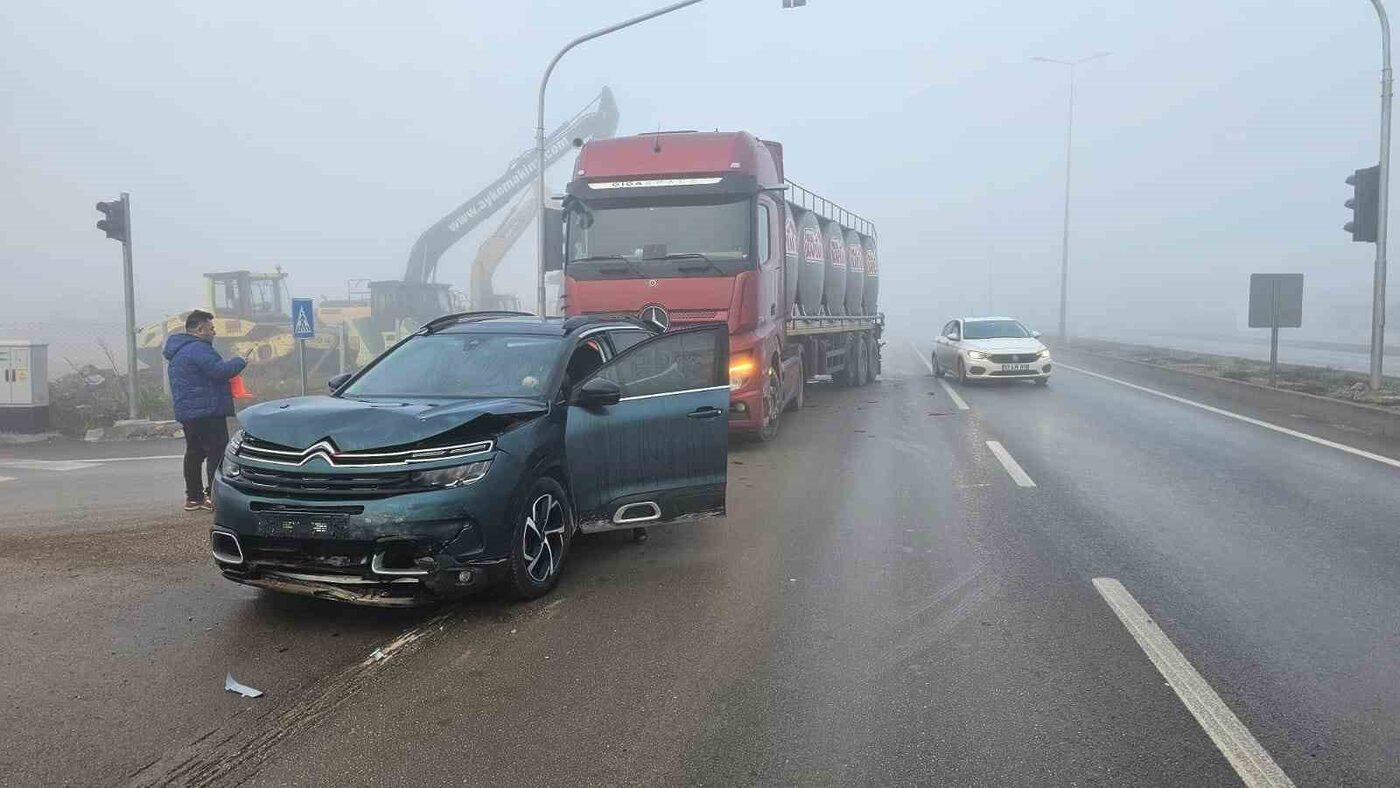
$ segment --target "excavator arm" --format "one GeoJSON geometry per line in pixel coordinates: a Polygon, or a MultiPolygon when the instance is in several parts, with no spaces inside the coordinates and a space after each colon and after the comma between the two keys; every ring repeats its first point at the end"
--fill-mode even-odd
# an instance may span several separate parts
{"type": "Polygon", "coordinates": [[[493,286],[493,276],[506,254],[519,239],[540,212],[535,193],[528,191],[516,200],[499,226],[481,245],[470,269],[469,297],[472,310],[488,310],[501,308],[493,286]]]}
{"type": "MultiPolygon", "coordinates": [[[[532,147],[513,160],[503,175],[429,228],[419,237],[412,248],[404,277],[404,282],[424,284],[435,281],[439,260],[448,248],[481,224],[530,183],[537,175],[538,166],[536,150],[532,147]]],[[[575,116],[554,130],[545,141],[546,166],[556,162],[570,150],[574,139],[590,140],[611,137],[618,125],[618,110],[610,89],[605,87],[596,99],[575,116]]]]}

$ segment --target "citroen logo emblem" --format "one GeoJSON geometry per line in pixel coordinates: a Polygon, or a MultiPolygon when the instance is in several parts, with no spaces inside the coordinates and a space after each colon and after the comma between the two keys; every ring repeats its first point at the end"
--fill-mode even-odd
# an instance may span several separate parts
{"type": "Polygon", "coordinates": [[[644,321],[658,327],[663,331],[669,330],[670,324],[670,318],[665,308],[659,305],[649,305],[641,310],[639,317],[644,321]]]}

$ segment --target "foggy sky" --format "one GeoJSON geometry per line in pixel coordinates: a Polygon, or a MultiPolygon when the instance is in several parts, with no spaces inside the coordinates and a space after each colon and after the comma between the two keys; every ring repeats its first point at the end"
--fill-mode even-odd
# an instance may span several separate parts
{"type": "MultiPolygon", "coordinates": [[[[900,333],[926,332],[961,313],[1012,313],[1049,332],[1056,318],[1068,73],[1030,58],[1113,54],[1080,69],[1076,123],[1070,330],[1104,332],[1126,324],[1231,330],[1242,323],[1250,271],[1295,271],[1307,274],[1306,331],[1365,342],[1373,248],[1343,234],[1347,174],[1378,159],[1379,32],[1367,0],[1124,2],[988,2],[973,4],[812,0],[807,8],[781,11],[780,0],[711,0],[576,49],[557,69],[549,94],[551,128],[609,85],[618,96],[622,134],[665,129],[744,129],[785,144],[789,176],[876,222],[880,233],[883,307],[900,333]]],[[[532,142],[535,89],[546,61],[569,37],[656,6],[659,0],[579,2],[245,2],[233,3],[8,3],[0,13],[0,66],[6,96],[0,120],[1,324],[65,314],[120,320],[120,248],[94,228],[93,202],[132,193],[139,321],[201,305],[203,271],[286,268],[294,296],[341,296],[348,277],[399,278],[416,235],[486,183],[532,142]]],[[[528,234],[504,265],[496,287],[530,300],[534,249],[528,234]]],[[[439,277],[464,289],[480,231],[444,256],[439,277]]],[[[556,192],[569,172],[566,162],[551,170],[556,192]]]]}

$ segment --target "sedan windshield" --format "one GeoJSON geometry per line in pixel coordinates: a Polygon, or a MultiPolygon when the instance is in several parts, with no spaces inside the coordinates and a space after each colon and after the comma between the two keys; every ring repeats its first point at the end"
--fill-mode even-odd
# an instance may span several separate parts
{"type": "Polygon", "coordinates": [[[749,245],[751,202],[746,199],[717,203],[658,204],[576,208],[569,213],[569,262],[618,268],[636,275],[727,275],[734,262],[747,260],[749,245]]]}
{"type": "Polygon", "coordinates": [[[471,398],[541,396],[548,377],[558,355],[559,337],[476,333],[441,333],[413,337],[368,369],[341,394],[346,397],[471,398]]]}
{"type": "Polygon", "coordinates": [[[963,339],[1020,338],[1030,338],[1032,333],[1018,321],[1012,320],[978,320],[974,321],[965,321],[963,339]]]}

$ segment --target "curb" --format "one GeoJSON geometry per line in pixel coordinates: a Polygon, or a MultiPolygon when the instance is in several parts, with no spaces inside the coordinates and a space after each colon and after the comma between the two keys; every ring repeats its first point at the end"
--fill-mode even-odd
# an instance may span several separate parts
{"type": "Polygon", "coordinates": [[[1237,381],[1114,356],[1078,348],[1065,348],[1053,352],[1072,356],[1078,355],[1094,359],[1096,363],[1106,367],[1129,370],[1139,378],[1185,386],[1192,391],[1202,391],[1224,397],[1232,403],[1302,416],[1377,436],[1400,438],[1400,413],[1374,406],[1329,398],[1306,393],[1276,389],[1244,381],[1237,381]]]}

